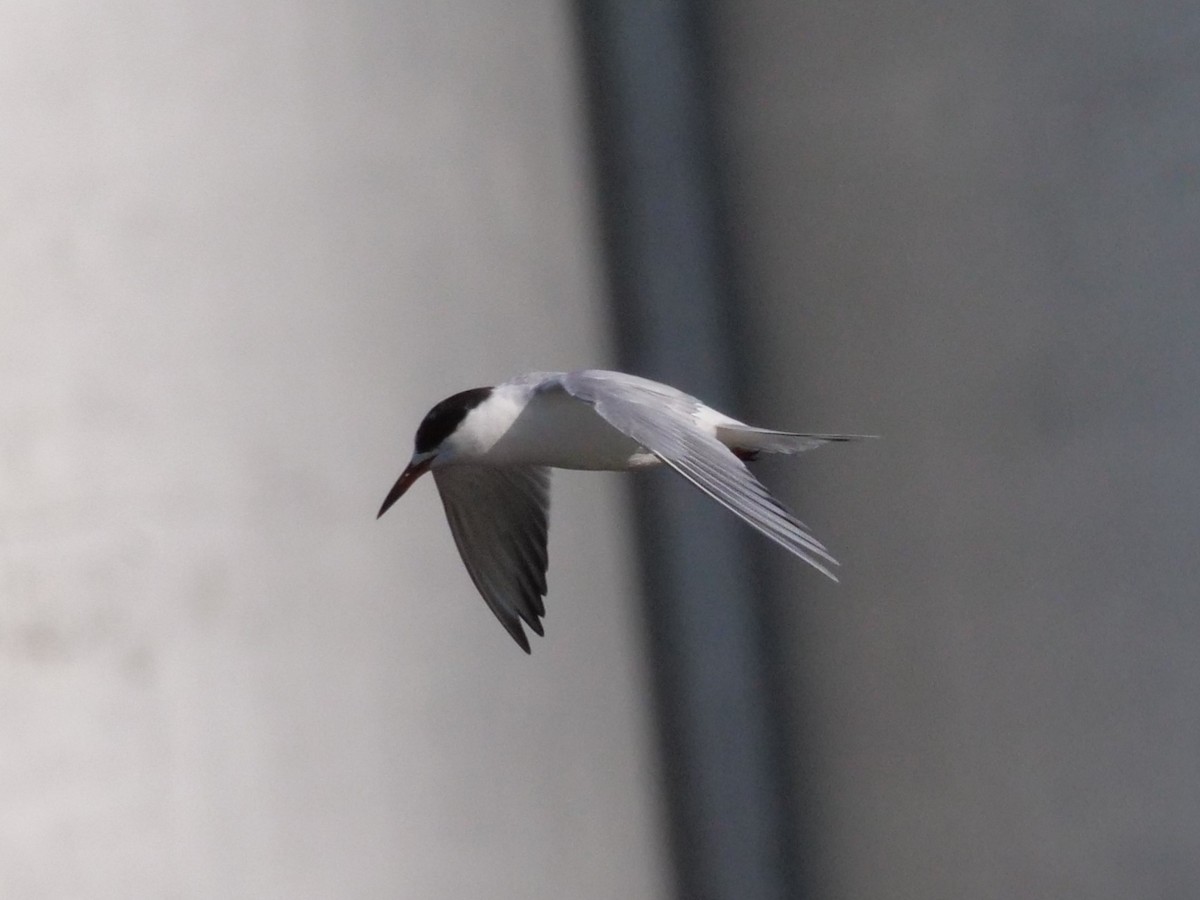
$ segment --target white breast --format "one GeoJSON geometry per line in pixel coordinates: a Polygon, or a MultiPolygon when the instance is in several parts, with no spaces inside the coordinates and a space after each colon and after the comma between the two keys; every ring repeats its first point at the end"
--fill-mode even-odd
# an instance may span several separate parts
{"type": "Polygon", "coordinates": [[[467,415],[455,436],[457,462],[496,465],[536,465],[572,469],[601,470],[623,470],[658,464],[659,460],[598,416],[590,404],[580,401],[561,391],[531,392],[523,386],[500,386],[490,398],[467,415]]]}

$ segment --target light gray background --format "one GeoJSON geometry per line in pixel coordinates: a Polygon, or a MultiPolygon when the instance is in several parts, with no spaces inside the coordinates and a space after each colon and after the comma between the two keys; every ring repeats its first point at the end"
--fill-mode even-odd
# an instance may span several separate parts
{"type": "MultiPolygon", "coordinates": [[[[379,524],[372,514],[407,456],[412,429],[434,399],[523,370],[611,361],[571,7],[553,3],[0,3],[0,895],[8,897],[656,897],[669,889],[621,478],[565,474],[556,481],[548,635],[526,659],[487,613],[458,562],[431,486],[422,484],[379,524]]],[[[718,123],[755,407],[731,411],[781,426],[881,432],[883,443],[825,451],[762,471],[845,563],[841,587],[825,586],[768,552],[791,683],[800,868],[815,897],[1193,897],[1200,893],[1200,615],[1196,597],[1200,438],[1200,18],[1168,3],[897,5],[750,2],[710,6],[718,123]]]]}
{"type": "Polygon", "coordinates": [[[0,784],[0,895],[9,898],[658,897],[667,883],[632,577],[619,518],[625,484],[614,476],[562,475],[556,484],[548,635],[528,659],[486,611],[459,562],[431,484],[421,484],[380,523],[373,514],[407,458],[420,416],[443,395],[533,368],[602,364],[609,358],[572,23],[562,3],[0,3],[0,784]]]}

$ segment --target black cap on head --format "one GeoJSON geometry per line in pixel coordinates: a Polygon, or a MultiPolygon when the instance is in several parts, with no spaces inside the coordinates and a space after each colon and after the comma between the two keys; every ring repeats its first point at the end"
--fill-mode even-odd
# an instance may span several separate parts
{"type": "Polygon", "coordinates": [[[460,392],[441,401],[430,410],[418,428],[415,439],[415,452],[424,453],[434,450],[449,435],[455,430],[468,413],[489,397],[492,392],[492,387],[481,387],[460,392]]]}

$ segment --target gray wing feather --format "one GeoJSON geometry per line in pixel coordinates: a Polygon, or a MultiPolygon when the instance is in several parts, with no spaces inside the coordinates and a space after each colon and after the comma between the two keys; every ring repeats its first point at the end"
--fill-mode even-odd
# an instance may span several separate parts
{"type": "Polygon", "coordinates": [[[491,610],[512,637],[528,654],[531,649],[521,621],[539,635],[544,634],[540,618],[545,612],[549,494],[550,469],[538,467],[503,468],[463,465],[433,470],[434,477],[457,548],[469,575],[491,610]]]}
{"type": "Polygon", "coordinates": [[[698,400],[665,385],[618,373],[583,371],[562,375],[561,386],[571,395],[592,405],[604,420],[634,440],[753,527],[837,582],[829,566],[838,564],[823,545],[808,531],[807,527],[781,505],[726,446],[694,425],[693,413],[701,406],[698,400]]]}

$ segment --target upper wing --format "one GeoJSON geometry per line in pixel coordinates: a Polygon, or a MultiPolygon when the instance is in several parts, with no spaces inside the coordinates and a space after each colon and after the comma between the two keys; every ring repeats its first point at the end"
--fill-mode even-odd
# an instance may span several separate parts
{"type": "Polygon", "coordinates": [[[736,456],[720,441],[696,427],[693,414],[701,405],[698,400],[667,386],[619,373],[584,371],[562,375],[561,386],[571,395],[592,405],[604,420],[633,439],[753,527],[834,580],[838,580],[827,565],[838,565],[822,544],[810,534],[806,526],[779,504],[736,456]]]}
{"type": "Polygon", "coordinates": [[[506,630],[528,654],[532,649],[521,625],[522,619],[539,637],[544,632],[539,618],[545,614],[543,599],[546,593],[547,546],[550,470],[542,467],[502,468],[464,465],[434,469],[433,474],[459,554],[478,590],[506,630]]]}

